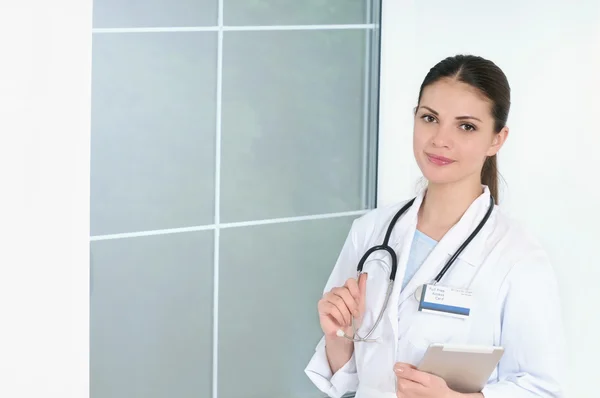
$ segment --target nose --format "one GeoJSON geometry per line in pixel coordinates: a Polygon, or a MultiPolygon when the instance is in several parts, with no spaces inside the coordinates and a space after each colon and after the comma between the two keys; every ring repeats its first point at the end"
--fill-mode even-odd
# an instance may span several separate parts
{"type": "Polygon", "coordinates": [[[432,140],[432,144],[436,147],[443,147],[450,148],[452,140],[452,131],[450,126],[439,125],[434,135],[432,140]]]}

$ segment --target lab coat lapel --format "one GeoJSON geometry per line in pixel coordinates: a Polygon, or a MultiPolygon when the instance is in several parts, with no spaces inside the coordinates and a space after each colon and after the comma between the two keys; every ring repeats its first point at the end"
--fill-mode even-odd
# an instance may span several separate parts
{"type": "MultiPolygon", "coordinates": [[[[476,227],[483,217],[488,208],[489,204],[490,194],[488,189],[484,186],[484,192],[474,201],[461,218],[458,223],[451,228],[435,247],[418,270],[402,292],[400,292],[398,306],[411,297],[412,297],[419,286],[432,281],[450,257],[468,237],[476,227]]],[[[406,264],[410,250],[415,229],[416,229],[417,218],[415,215],[414,227],[410,229],[414,232],[405,236],[402,252],[403,264],[406,264]]],[[[481,239],[474,239],[469,246],[479,246],[481,239]]],[[[464,253],[470,248],[467,246],[464,253]]],[[[439,283],[443,284],[443,280],[439,283]]]]}

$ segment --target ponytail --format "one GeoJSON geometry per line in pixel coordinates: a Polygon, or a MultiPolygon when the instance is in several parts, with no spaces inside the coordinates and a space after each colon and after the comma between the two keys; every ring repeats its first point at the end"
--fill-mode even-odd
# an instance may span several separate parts
{"type": "Polygon", "coordinates": [[[498,204],[498,189],[499,183],[497,163],[497,155],[490,156],[492,157],[487,157],[484,163],[481,174],[481,178],[482,184],[488,186],[491,195],[494,199],[495,203],[498,204]]]}

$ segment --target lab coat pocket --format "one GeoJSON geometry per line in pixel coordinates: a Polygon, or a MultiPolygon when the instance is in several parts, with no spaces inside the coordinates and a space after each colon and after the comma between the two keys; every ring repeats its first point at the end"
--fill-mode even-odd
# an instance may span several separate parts
{"type": "Polygon", "coordinates": [[[469,318],[460,318],[433,313],[423,312],[418,312],[414,315],[414,319],[406,337],[413,350],[416,350],[420,355],[424,354],[430,344],[437,343],[442,343],[463,344],[467,341],[471,322],[469,318]]]}

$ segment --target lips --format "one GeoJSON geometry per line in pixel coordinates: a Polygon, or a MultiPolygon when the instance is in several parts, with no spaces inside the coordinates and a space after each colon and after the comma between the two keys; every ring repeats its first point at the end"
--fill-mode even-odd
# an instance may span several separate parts
{"type": "Polygon", "coordinates": [[[426,153],[427,157],[430,162],[439,166],[443,166],[451,164],[455,162],[454,160],[440,156],[435,155],[426,153]]]}

